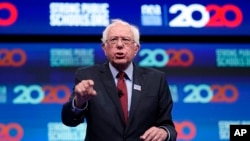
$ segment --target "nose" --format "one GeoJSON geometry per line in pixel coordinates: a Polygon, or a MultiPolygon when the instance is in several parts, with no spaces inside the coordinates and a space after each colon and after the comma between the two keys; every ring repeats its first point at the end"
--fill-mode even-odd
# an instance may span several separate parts
{"type": "Polygon", "coordinates": [[[123,45],[122,39],[119,38],[117,42],[117,48],[123,48],[124,44],[123,45]]]}

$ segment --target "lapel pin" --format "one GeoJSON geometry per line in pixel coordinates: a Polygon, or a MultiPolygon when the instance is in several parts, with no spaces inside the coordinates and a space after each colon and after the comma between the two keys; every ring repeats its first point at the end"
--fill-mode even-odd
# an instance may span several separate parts
{"type": "Polygon", "coordinates": [[[141,91],[141,86],[140,85],[134,84],[134,89],[140,91],[141,91]]]}

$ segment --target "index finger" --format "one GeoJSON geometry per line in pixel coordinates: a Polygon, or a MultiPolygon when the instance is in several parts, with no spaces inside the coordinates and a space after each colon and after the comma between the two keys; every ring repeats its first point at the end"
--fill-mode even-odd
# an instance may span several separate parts
{"type": "Polygon", "coordinates": [[[86,80],[89,86],[93,86],[94,85],[94,81],[92,80],[86,80]]]}

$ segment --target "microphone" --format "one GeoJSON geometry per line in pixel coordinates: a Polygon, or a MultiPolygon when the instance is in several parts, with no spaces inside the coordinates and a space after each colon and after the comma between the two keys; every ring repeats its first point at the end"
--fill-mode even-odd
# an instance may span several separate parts
{"type": "Polygon", "coordinates": [[[121,90],[118,89],[118,94],[119,98],[121,98],[123,94],[121,90]]]}

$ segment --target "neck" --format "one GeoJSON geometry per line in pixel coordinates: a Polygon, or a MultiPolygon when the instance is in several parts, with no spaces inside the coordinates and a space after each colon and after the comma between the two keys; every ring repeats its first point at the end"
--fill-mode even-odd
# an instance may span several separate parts
{"type": "Polygon", "coordinates": [[[124,71],[129,67],[130,63],[126,64],[111,64],[119,71],[124,71]]]}

